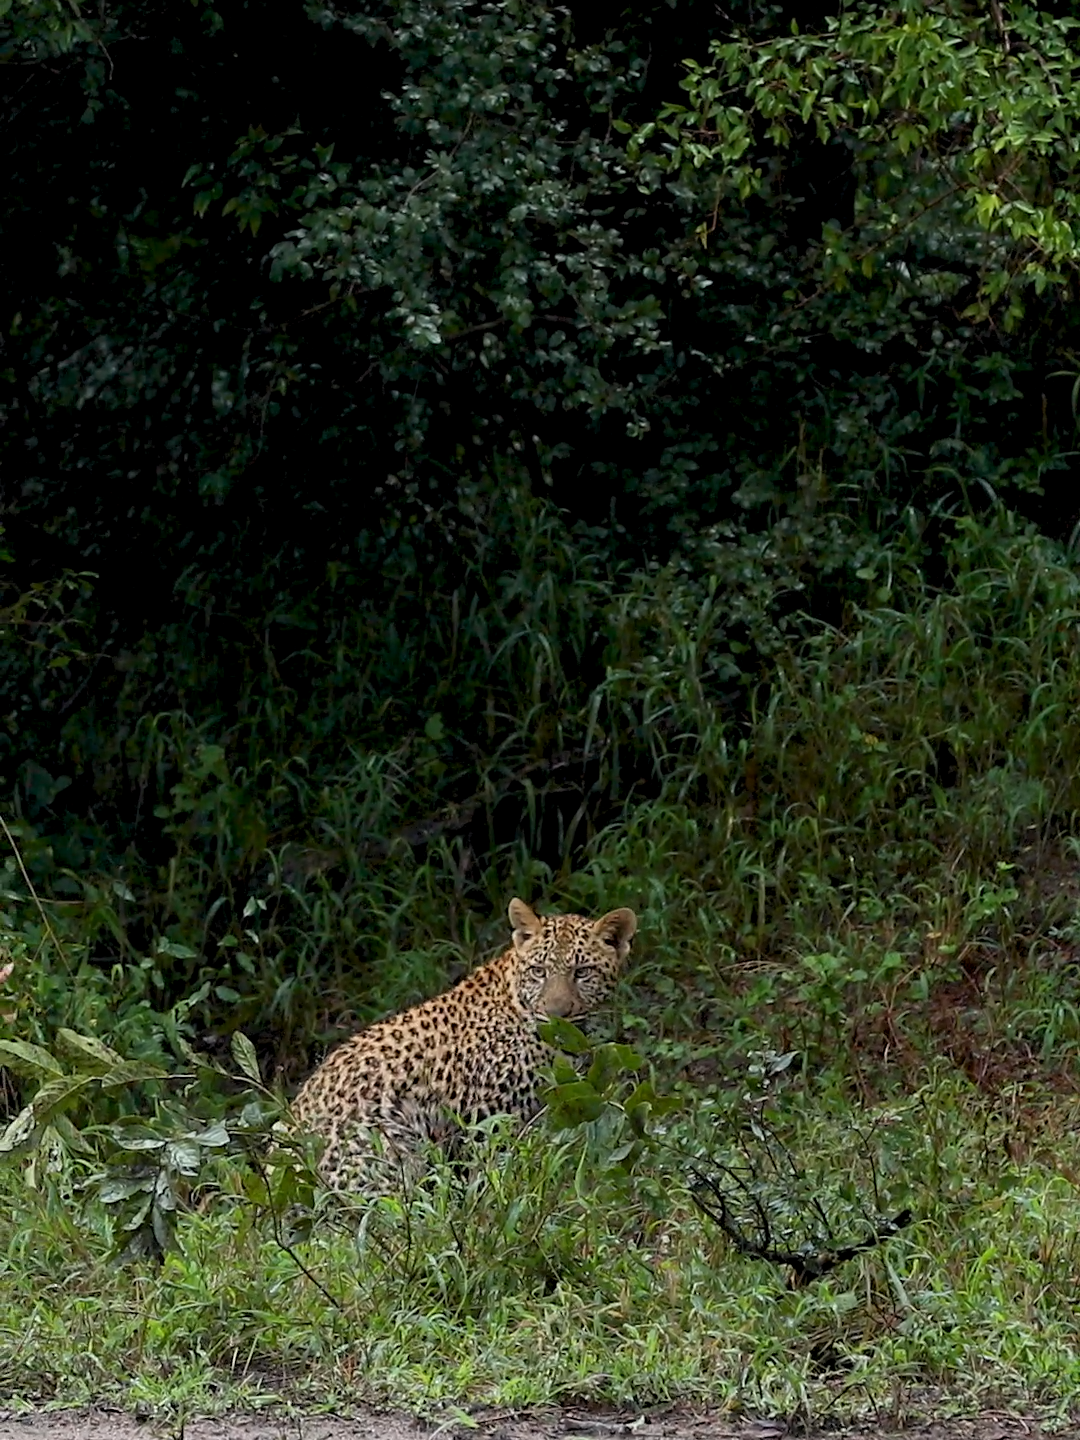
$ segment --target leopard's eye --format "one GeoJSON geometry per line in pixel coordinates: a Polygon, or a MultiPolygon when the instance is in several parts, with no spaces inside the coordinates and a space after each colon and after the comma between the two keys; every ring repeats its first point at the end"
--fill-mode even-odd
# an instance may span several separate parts
{"type": "Polygon", "coordinates": [[[533,965],[527,967],[524,973],[525,979],[531,982],[543,982],[546,973],[544,967],[539,965],[533,965]]]}
{"type": "Polygon", "coordinates": [[[593,964],[578,964],[575,968],[575,973],[578,978],[590,978],[595,976],[599,972],[599,967],[593,964]]]}

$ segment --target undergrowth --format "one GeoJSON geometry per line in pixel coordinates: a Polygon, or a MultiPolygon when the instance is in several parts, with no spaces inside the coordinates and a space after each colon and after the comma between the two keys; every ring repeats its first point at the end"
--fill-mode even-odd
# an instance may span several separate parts
{"type": "Polygon", "coordinates": [[[1074,1305],[1078,1201],[1066,1170],[1076,1165],[1075,1106],[1062,1107],[1037,1154],[1015,1155],[1018,1131],[1008,1106],[991,1102],[942,1065],[916,1090],[855,1118],[836,1074],[792,1083],[783,1124],[785,1146],[808,1160],[801,1178],[821,1200],[840,1194],[852,1216],[874,1186],[883,1201],[911,1200],[917,1217],[907,1229],[813,1285],[792,1290],[779,1269],[736,1251],[694,1205],[683,1168],[687,1154],[723,1155],[724,1107],[703,1101],[665,1131],[663,1147],[630,1184],[575,1131],[474,1148],[468,1180],[442,1174],[405,1201],[390,1198],[360,1208],[323,1201],[310,1239],[283,1246],[237,1189],[237,1171],[219,1174],[179,1225],[179,1246],[157,1267],[108,1265],[106,1228],[97,1211],[75,1223],[61,1175],[43,1175],[29,1194],[6,1177],[1,1379],[6,1394],[76,1403],[104,1399],[196,1410],[282,1397],[334,1408],[367,1397],[441,1415],[466,1405],[530,1406],[560,1400],[648,1405],[688,1398],[737,1412],[799,1414],[819,1422],[867,1410],[905,1415],[929,1386],[945,1386],[960,1403],[1024,1404],[1062,1415],[1080,1393],[1074,1305]]]}
{"type": "MultiPolygon", "coordinates": [[[[523,637],[516,720],[492,719],[515,738],[445,786],[447,708],[394,748],[362,744],[324,769],[298,755],[246,770],[211,728],[175,715],[148,717],[143,734],[182,767],[162,805],[172,851],[156,870],[135,856],[96,869],[58,863],[45,825],[15,817],[4,862],[2,1036],[53,1052],[62,1027],[117,1052],[75,1059],[92,1075],[29,1164],[13,1153],[0,1206],[0,1391],[27,1400],[105,1398],[200,1408],[282,1394],[335,1405],[366,1395],[434,1411],[481,1402],[514,1407],[571,1398],[645,1404],[676,1398],[821,1419],[908,1404],[934,1386],[969,1404],[993,1396],[1064,1415],[1080,1394],[1074,1296],[1078,1228],[1075,1051],[1080,1038],[1080,912],[1078,902],[1080,579],[1061,552],[1004,516],[958,525],[946,577],[932,586],[910,565],[834,626],[790,623],[740,717],[727,688],[721,588],[702,570],[670,600],[675,577],[638,574],[607,598],[608,662],[572,712],[565,708],[582,677],[555,649],[523,637]],[[630,972],[593,1038],[629,1041],[660,1099],[632,1152],[590,1111],[481,1143],[465,1176],[441,1172],[409,1199],[342,1207],[305,1189],[303,1162],[266,1159],[278,1080],[288,1088],[335,1034],[438,989],[500,943],[510,894],[566,910],[634,906],[641,926],[630,972]],[[695,1204],[692,1175],[704,1168],[759,1196],[790,1243],[820,1245],[823,1214],[857,1241],[875,1216],[910,1209],[912,1222],[810,1285],[788,1288],[784,1269],[725,1234],[695,1204]],[[123,1132],[171,1146],[175,1200],[160,1260],[111,1265],[141,1191],[102,1191],[123,1132]],[[529,752],[551,685],[559,692],[563,732],[529,752]],[[522,819],[509,839],[499,834],[510,776],[522,819]],[[234,1029],[250,1031],[263,1066],[234,1038],[238,1075],[223,1061],[234,1029]],[[762,1057],[785,1057],[766,1096],[762,1057]],[[133,1065],[126,1084],[105,1082],[118,1063],[133,1065]]],[[[35,1094],[32,1077],[5,1079],[12,1115],[35,1094]]],[[[605,1115],[629,1093],[615,1073],[605,1115]]]]}

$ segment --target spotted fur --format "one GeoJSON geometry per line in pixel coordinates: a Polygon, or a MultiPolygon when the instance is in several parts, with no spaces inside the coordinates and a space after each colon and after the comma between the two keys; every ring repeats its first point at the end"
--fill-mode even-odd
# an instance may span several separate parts
{"type": "Polygon", "coordinates": [[[578,915],[540,917],[516,897],[508,908],[513,940],[507,951],[477,968],[449,991],[362,1030],[333,1051],[303,1085],[292,1107],[299,1124],[325,1139],[319,1172],[327,1185],[338,1190],[367,1189],[417,1173],[425,1144],[447,1141],[458,1120],[473,1122],[499,1113],[527,1117],[535,1112],[538,1071],[551,1055],[536,1029],[548,1017],[578,1018],[596,1007],[610,992],[626,959],[637,924],[633,911],[619,908],[594,921],[578,915]]]}

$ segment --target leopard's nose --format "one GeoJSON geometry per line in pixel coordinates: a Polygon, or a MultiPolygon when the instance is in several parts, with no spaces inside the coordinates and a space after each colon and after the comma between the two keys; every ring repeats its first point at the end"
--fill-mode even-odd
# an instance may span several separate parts
{"type": "Polygon", "coordinates": [[[569,1018],[580,1013],[583,1008],[581,998],[576,986],[568,976],[551,976],[546,980],[539,997],[537,1008],[543,1014],[550,1017],[569,1018]]]}

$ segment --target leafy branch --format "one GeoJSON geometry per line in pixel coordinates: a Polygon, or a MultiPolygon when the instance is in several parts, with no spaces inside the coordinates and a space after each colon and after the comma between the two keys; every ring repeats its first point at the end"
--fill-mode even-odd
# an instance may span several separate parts
{"type": "Polygon", "coordinates": [[[757,43],[745,38],[712,42],[710,62],[687,61],[687,104],[667,104],[656,119],[630,132],[629,149],[646,189],[666,178],[686,184],[698,171],[718,177],[711,218],[697,232],[704,245],[723,208],[738,208],[754,197],[769,198],[778,183],[776,162],[812,134],[819,144],[842,147],[856,185],[855,220],[849,227],[826,226],[819,257],[827,287],[843,289],[857,273],[872,275],[875,255],[895,266],[897,241],[914,234],[933,251],[966,229],[983,260],[977,297],[964,314],[984,320],[1004,301],[1006,329],[1014,327],[1024,312],[1023,290],[1067,286],[1080,268],[1080,204],[1075,183],[1080,117],[1075,101],[1080,75],[1080,57],[1069,42],[1077,23],[1027,6],[1014,7],[1007,32],[998,10],[990,33],[980,17],[945,4],[907,3],[886,12],[860,7],[829,18],[823,33],[783,36],[757,43]],[[927,217],[950,201],[950,223],[927,217]]]}

